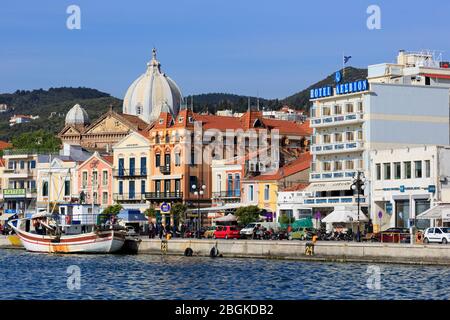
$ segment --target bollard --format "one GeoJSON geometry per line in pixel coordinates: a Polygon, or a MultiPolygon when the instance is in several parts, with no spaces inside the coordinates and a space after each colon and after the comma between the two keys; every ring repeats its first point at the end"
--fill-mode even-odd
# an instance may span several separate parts
{"type": "Polygon", "coordinates": [[[166,254],[168,250],[168,244],[167,240],[162,240],[161,243],[161,252],[164,254],[166,254]]]}

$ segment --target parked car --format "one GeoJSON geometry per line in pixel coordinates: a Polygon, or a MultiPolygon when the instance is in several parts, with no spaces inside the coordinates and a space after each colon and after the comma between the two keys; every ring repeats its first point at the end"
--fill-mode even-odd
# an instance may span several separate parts
{"type": "Polygon", "coordinates": [[[208,238],[212,238],[214,237],[214,233],[216,229],[216,226],[210,226],[212,227],[208,227],[204,233],[203,236],[208,239],[208,238]]]}
{"type": "Polygon", "coordinates": [[[240,237],[240,233],[239,229],[235,226],[217,226],[213,237],[216,239],[239,239],[240,237]]]}
{"type": "Polygon", "coordinates": [[[272,229],[275,233],[279,231],[279,224],[275,222],[252,222],[254,223],[250,223],[247,225],[242,229],[241,228],[240,234],[242,238],[253,238],[255,230],[260,228],[263,227],[267,230],[268,230],[272,229]]]}
{"type": "Polygon", "coordinates": [[[428,228],[425,230],[424,237],[424,243],[436,242],[444,244],[446,244],[450,242],[450,228],[448,227],[435,227],[433,228],[428,228]]]}
{"type": "Polygon", "coordinates": [[[309,228],[301,227],[289,233],[288,238],[290,240],[310,240],[316,234],[316,230],[312,228],[309,228]]]}
{"type": "Polygon", "coordinates": [[[380,233],[374,234],[373,239],[373,241],[391,242],[396,243],[410,243],[411,236],[410,234],[410,230],[407,228],[390,228],[380,233]]]}

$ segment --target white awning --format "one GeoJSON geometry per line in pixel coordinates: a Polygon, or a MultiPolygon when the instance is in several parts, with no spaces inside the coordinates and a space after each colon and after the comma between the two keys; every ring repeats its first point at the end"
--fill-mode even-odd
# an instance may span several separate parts
{"type": "Polygon", "coordinates": [[[418,219],[450,219],[450,204],[439,204],[423,212],[416,217],[418,219]]]}
{"type": "Polygon", "coordinates": [[[343,182],[339,182],[319,183],[312,183],[303,191],[310,192],[333,191],[346,190],[350,190],[352,182],[348,181],[341,181],[343,182]]]}
{"type": "Polygon", "coordinates": [[[359,218],[358,215],[357,207],[353,207],[337,206],[334,211],[333,211],[320,221],[327,223],[350,223],[365,222],[370,221],[362,211],[359,212],[359,218]]]}
{"type": "Polygon", "coordinates": [[[230,213],[230,214],[227,215],[219,218],[215,219],[216,222],[226,222],[237,221],[237,217],[230,213]]]}

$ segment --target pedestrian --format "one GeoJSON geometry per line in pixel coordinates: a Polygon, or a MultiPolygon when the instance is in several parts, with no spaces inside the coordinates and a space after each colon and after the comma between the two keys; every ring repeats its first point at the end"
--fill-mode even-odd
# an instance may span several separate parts
{"type": "Polygon", "coordinates": [[[159,237],[161,240],[164,235],[164,229],[162,225],[159,225],[159,237]]]}
{"type": "Polygon", "coordinates": [[[149,235],[149,239],[152,238],[153,228],[153,224],[154,223],[150,222],[149,227],[149,232],[148,237],[149,235]]]}

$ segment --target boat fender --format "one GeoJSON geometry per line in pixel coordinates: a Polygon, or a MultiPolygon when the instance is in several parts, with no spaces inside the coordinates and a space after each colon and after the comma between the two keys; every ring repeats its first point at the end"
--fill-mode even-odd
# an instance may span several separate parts
{"type": "Polygon", "coordinates": [[[193,255],[193,251],[192,249],[188,247],[188,248],[185,249],[184,254],[185,256],[190,257],[193,255]]]}
{"type": "Polygon", "coordinates": [[[219,255],[219,251],[216,246],[215,246],[211,248],[210,253],[210,257],[214,258],[218,256],[219,255]]]}

